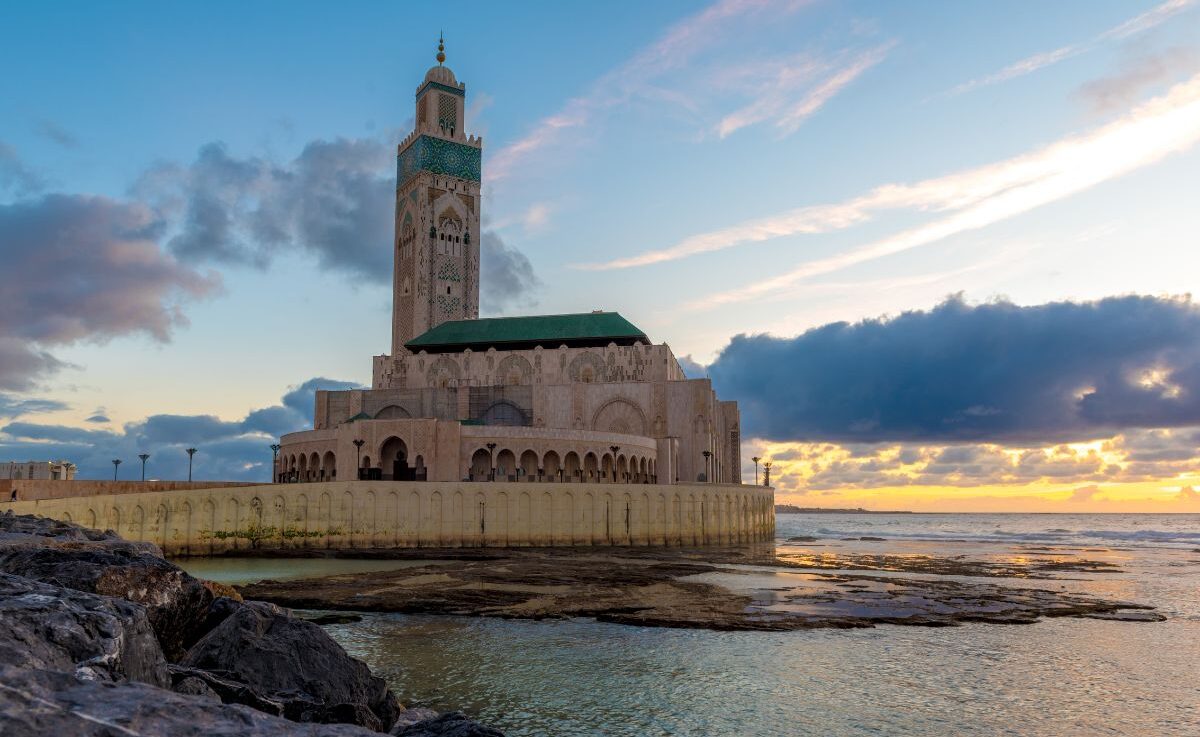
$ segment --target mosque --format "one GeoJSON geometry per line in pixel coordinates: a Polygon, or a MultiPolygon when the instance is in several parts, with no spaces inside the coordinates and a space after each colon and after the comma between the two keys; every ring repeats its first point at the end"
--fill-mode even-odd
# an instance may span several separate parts
{"type": "Polygon", "coordinates": [[[439,42],[437,60],[416,90],[415,129],[398,145],[391,353],[374,357],[372,389],[316,392],[313,429],[283,436],[275,465],[276,483],[323,482],[360,479],[444,482],[609,483],[648,485],[741,484],[740,425],[737,402],[719,400],[707,378],[688,379],[667,343],[657,344],[619,312],[598,310],[569,314],[479,319],[482,138],[466,134],[466,87],[445,64],[444,45],[439,42]]]}

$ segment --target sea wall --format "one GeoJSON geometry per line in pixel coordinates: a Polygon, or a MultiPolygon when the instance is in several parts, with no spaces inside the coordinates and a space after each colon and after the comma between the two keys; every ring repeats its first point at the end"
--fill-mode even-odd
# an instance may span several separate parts
{"type": "Polygon", "coordinates": [[[773,490],[768,487],[696,483],[668,486],[641,484],[585,483],[345,481],[341,482],[227,487],[8,502],[0,502],[0,512],[11,508],[16,514],[36,514],[99,529],[112,529],[127,540],[156,542],[169,556],[209,555],[240,551],[301,548],[347,549],[393,547],[568,546],[642,545],[671,546],[742,544],[774,539],[773,490]]]}
{"type": "Polygon", "coordinates": [[[235,486],[250,486],[255,484],[223,481],[193,481],[155,480],[143,481],[121,480],[98,480],[0,479],[0,500],[9,501],[14,488],[20,501],[44,499],[55,499],[105,495],[220,488],[235,486]]]}

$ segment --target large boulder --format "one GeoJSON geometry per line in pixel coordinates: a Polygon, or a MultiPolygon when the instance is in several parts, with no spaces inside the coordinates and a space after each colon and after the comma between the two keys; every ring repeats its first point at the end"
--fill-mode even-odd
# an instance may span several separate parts
{"type": "Polygon", "coordinates": [[[56,737],[114,737],[131,735],[185,737],[380,737],[376,733],[351,725],[299,724],[245,707],[163,690],[138,683],[127,682],[118,684],[81,681],[66,673],[11,668],[0,663],[0,735],[52,735],[56,737]]]}
{"type": "Polygon", "coordinates": [[[77,546],[31,547],[23,546],[0,547],[0,571],[6,572],[81,591],[120,598],[144,605],[151,625],[168,660],[174,662],[181,658],[188,647],[201,636],[209,607],[215,596],[201,582],[159,556],[119,540],[105,540],[77,546]]]}
{"type": "Polygon", "coordinates": [[[125,601],[47,584],[0,572],[0,665],[62,671],[84,680],[115,682],[128,679],[158,686],[169,686],[170,680],[162,653],[142,606],[125,601]]]}
{"type": "MultiPolygon", "coordinates": [[[[394,723],[399,710],[395,697],[382,679],[374,676],[363,662],[349,656],[320,626],[295,617],[276,606],[260,602],[235,603],[225,600],[221,606],[230,612],[192,647],[180,663],[183,668],[206,672],[221,680],[244,684],[253,690],[255,699],[280,704],[283,716],[301,722],[345,722],[384,732],[394,723]]],[[[208,683],[218,694],[222,694],[222,683],[208,683]]]]}

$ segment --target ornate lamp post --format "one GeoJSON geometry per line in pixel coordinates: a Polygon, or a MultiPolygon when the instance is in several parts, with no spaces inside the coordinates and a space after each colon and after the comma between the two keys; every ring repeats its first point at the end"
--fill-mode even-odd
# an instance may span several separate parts
{"type": "Polygon", "coordinates": [[[271,444],[270,447],[273,453],[273,462],[272,467],[273,483],[277,482],[278,478],[277,467],[277,454],[281,447],[281,444],[271,444]]]}
{"type": "Polygon", "coordinates": [[[495,481],[496,471],[494,457],[494,449],[497,443],[491,442],[485,444],[489,451],[489,481],[495,481]]]}
{"type": "Polygon", "coordinates": [[[771,462],[765,462],[764,465],[765,471],[765,475],[763,485],[770,487],[770,471],[772,464],[771,462]]]}
{"type": "Polygon", "coordinates": [[[145,480],[145,471],[146,463],[150,455],[146,453],[142,453],[137,456],[141,461],[142,465],[141,472],[141,481],[144,482],[145,480]]]}
{"type": "Polygon", "coordinates": [[[613,481],[615,484],[618,480],[617,461],[617,454],[620,449],[619,445],[614,445],[609,447],[612,453],[612,467],[613,481]]]}
{"type": "Polygon", "coordinates": [[[360,481],[362,479],[361,456],[361,448],[365,443],[365,439],[356,439],[352,441],[356,448],[357,454],[356,462],[357,476],[360,481]]]}
{"type": "Polygon", "coordinates": [[[196,448],[187,448],[186,451],[189,457],[188,480],[189,484],[192,480],[193,457],[197,450],[196,448]]]}
{"type": "Polygon", "coordinates": [[[112,462],[114,466],[114,475],[113,480],[116,481],[117,479],[117,471],[119,466],[122,462],[122,459],[113,459],[112,462]]]}
{"type": "Polygon", "coordinates": [[[710,460],[712,455],[712,451],[708,450],[704,450],[702,453],[705,459],[706,479],[710,484],[712,481],[710,471],[709,472],[710,460]]]}
{"type": "Polygon", "coordinates": [[[755,464],[755,485],[757,486],[759,482],[759,462],[761,459],[761,457],[753,457],[752,460],[755,464]]]}

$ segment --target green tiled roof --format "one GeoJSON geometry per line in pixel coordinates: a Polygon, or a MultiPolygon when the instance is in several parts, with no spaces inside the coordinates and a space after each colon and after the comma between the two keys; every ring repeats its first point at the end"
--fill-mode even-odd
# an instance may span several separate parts
{"type": "Polygon", "coordinates": [[[450,321],[443,323],[405,344],[411,351],[444,352],[459,351],[464,349],[483,350],[493,346],[499,349],[515,349],[530,348],[540,345],[546,348],[555,348],[564,344],[570,347],[603,346],[612,341],[620,345],[650,342],[645,334],[617,312],[593,312],[589,313],[450,321]]]}

